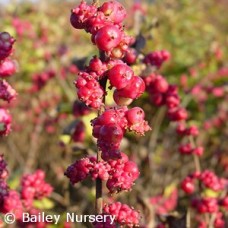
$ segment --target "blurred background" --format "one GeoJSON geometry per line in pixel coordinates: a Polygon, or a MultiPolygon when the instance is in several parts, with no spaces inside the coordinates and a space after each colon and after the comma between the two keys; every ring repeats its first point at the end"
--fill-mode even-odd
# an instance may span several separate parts
{"type": "MultiPolygon", "coordinates": [[[[90,35],[72,28],[69,21],[70,10],[77,5],[80,1],[36,0],[32,1],[0,0],[0,25],[1,31],[6,31],[16,38],[13,57],[17,62],[17,73],[8,80],[13,85],[18,94],[17,99],[9,104],[3,104],[12,112],[13,122],[13,130],[9,137],[0,138],[0,152],[4,154],[9,166],[10,176],[9,185],[14,189],[18,188],[21,175],[41,168],[46,172],[47,180],[54,188],[54,192],[48,202],[39,208],[55,212],[63,213],[67,211],[74,211],[80,214],[94,213],[93,208],[95,193],[94,183],[90,180],[71,186],[68,179],[64,176],[64,172],[69,165],[78,158],[96,153],[96,145],[91,133],[90,120],[96,116],[96,112],[85,108],[77,99],[76,91],[73,83],[76,79],[78,70],[83,68],[97,52],[96,48],[90,41],[90,35]]],[[[156,50],[168,50],[171,54],[171,59],[158,72],[165,76],[169,83],[178,85],[183,105],[190,113],[190,121],[198,126],[200,130],[200,135],[197,140],[199,144],[205,147],[205,153],[201,159],[202,168],[209,168],[222,177],[228,177],[228,72],[227,57],[228,35],[228,0],[171,0],[131,1],[122,1],[129,13],[125,23],[128,34],[136,36],[140,34],[146,42],[141,52],[145,54],[156,50]]],[[[186,200],[182,192],[178,192],[178,185],[185,176],[195,168],[191,157],[181,157],[178,152],[178,145],[182,140],[174,133],[176,128],[164,117],[162,109],[152,105],[146,94],[134,103],[141,106],[146,112],[146,118],[157,131],[151,131],[141,138],[129,134],[124,138],[123,149],[139,166],[141,175],[131,193],[124,193],[117,197],[144,211],[143,216],[144,222],[154,218],[148,218],[147,214],[149,206],[137,196],[143,192],[144,199],[149,199],[158,195],[167,198],[172,197],[170,205],[165,209],[169,212],[177,211],[180,213],[185,211],[186,200]]],[[[140,67],[136,64],[134,68],[136,73],[140,67]]],[[[107,103],[112,104],[111,96],[107,103]]],[[[160,216],[158,211],[156,216],[160,216]]]]}

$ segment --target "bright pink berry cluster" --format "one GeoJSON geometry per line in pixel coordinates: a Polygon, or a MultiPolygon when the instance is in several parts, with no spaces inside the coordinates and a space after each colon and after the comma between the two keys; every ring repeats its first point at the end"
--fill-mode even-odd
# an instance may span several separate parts
{"type": "MultiPolygon", "coordinates": [[[[225,227],[223,212],[227,205],[226,196],[224,198],[224,194],[227,188],[227,180],[222,178],[217,177],[214,173],[208,170],[200,171],[201,168],[198,157],[202,156],[204,152],[204,147],[196,145],[196,138],[199,134],[199,130],[197,126],[193,124],[187,124],[188,113],[186,109],[181,106],[181,100],[177,90],[177,86],[169,84],[165,78],[156,72],[161,66],[164,63],[161,52],[154,52],[144,58],[144,62],[147,66],[147,69],[151,72],[147,75],[143,77],[146,85],[146,89],[149,95],[149,97],[152,103],[157,106],[165,106],[167,111],[167,115],[170,120],[177,122],[176,129],[176,133],[181,136],[182,142],[178,149],[181,155],[192,155],[194,156],[196,172],[186,177],[181,183],[181,187],[183,191],[191,196],[191,201],[193,207],[199,215],[197,219],[199,222],[199,227],[207,227],[209,223],[202,221],[202,214],[207,213],[210,217],[214,213],[215,218],[213,223],[214,227],[221,228],[225,227]],[[214,192],[215,197],[207,196],[208,191],[214,192]]],[[[192,94],[195,94],[199,99],[199,93],[202,95],[201,103],[205,102],[208,96],[207,94],[212,94],[216,97],[222,97],[224,94],[224,88],[220,87],[200,86],[193,89],[192,94]],[[204,94],[201,93],[203,90],[204,94]]],[[[227,114],[223,107],[215,118],[214,123],[215,126],[220,126],[226,120],[227,114]]],[[[209,128],[210,124],[209,122],[204,125],[209,128]]],[[[161,227],[165,227],[165,225],[161,223],[161,227]]],[[[196,73],[192,71],[192,75],[196,73]]]]}
{"type": "Polygon", "coordinates": [[[162,194],[157,195],[150,198],[150,202],[153,206],[157,215],[165,215],[172,211],[176,208],[178,199],[178,193],[177,189],[174,189],[170,194],[169,196],[165,196],[162,194]]]}
{"type": "Polygon", "coordinates": [[[10,213],[8,212],[14,213],[16,219],[20,219],[22,215],[23,211],[23,207],[22,202],[20,196],[20,195],[17,191],[13,190],[9,190],[7,196],[6,194],[3,198],[3,202],[0,208],[0,212],[5,214],[6,213],[10,213]]]}
{"type": "Polygon", "coordinates": [[[160,75],[153,73],[152,73],[148,76],[144,77],[144,80],[146,84],[147,90],[148,93],[151,101],[154,105],[159,106],[166,105],[167,109],[168,109],[167,112],[168,116],[171,121],[177,121],[186,120],[188,116],[186,109],[182,108],[180,105],[180,96],[179,98],[177,87],[174,85],[170,85],[164,77],[160,75]]]}
{"type": "Polygon", "coordinates": [[[45,71],[41,73],[37,73],[33,74],[32,79],[32,85],[30,89],[28,90],[32,93],[35,93],[41,90],[48,82],[50,80],[54,77],[55,77],[56,74],[54,70],[49,70],[45,71]]]}
{"type": "MultiPolygon", "coordinates": [[[[219,212],[215,213],[214,212],[215,217],[213,227],[216,228],[224,228],[226,224],[225,223],[225,219],[223,214],[219,212]]],[[[199,220],[198,227],[199,228],[207,228],[208,226],[207,222],[205,221],[201,221],[203,220],[197,219],[199,220]]]]}
{"type": "Polygon", "coordinates": [[[28,212],[34,215],[34,210],[38,210],[33,206],[34,200],[39,200],[45,197],[48,197],[52,191],[52,187],[47,183],[46,183],[44,179],[46,174],[41,170],[37,170],[34,174],[28,174],[22,177],[20,187],[20,191],[10,189],[7,183],[8,174],[7,165],[2,155],[0,157],[0,212],[4,214],[8,213],[12,213],[14,214],[18,224],[23,224],[20,226],[24,227],[22,219],[22,212],[28,212]]]}
{"type": "MultiPolygon", "coordinates": [[[[9,33],[5,32],[1,32],[0,35],[0,99],[1,99],[8,102],[12,101],[16,96],[16,91],[12,88],[10,84],[3,79],[4,78],[8,77],[15,73],[16,69],[16,65],[15,65],[14,61],[9,58],[8,58],[12,52],[13,46],[15,40],[11,37],[9,33]]],[[[11,129],[11,123],[12,119],[9,113],[5,108],[1,107],[0,108],[0,136],[4,136],[8,135],[11,129]]]]}
{"type": "Polygon", "coordinates": [[[105,78],[110,80],[111,87],[115,87],[113,98],[117,105],[128,105],[135,99],[141,96],[145,89],[145,84],[141,77],[135,76],[133,71],[127,64],[120,60],[111,60],[103,62],[95,56],[90,62],[89,66],[83,71],[79,72],[79,76],[75,83],[75,85],[78,90],[78,95],[79,99],[86,103],[86,105],[96,109],[98,109],[103,105],[103,98],[105,94],[104,90],[98,81],[105,78]]]}
{"type": "Polygon", "coordinates": [[[79,6],[72,10],[71,18],[71,22],[74,27],[78,29],[83,29],[92,34],[92,41],[96,44],[100,51],[104,53],[106,57],[105,59],[100,59],[95,56],[90,62],[88,67],[86,67],[85,71],[79,73],[79,76],[75,84],[78,90],[78,97],[89,106],[98,110],[103,104],[103,98],[106,94],[99,82],[102,78],[106,78],[110,80],[111,86],[116,88],[114,92],[114,99],[117,105],[129,105],[132,101],[140,96],[145,91],[145,84],[141,78],[135,75],[131,68],[121,60],[116,60],[125,57],[128,58],[130,63],[134,61],[130,55],[132,52],[129,46],[133,43],[133,39],[125,34],[123,29],[122,22],[126,15],[126,12],[123,6],[117,1],[112,1],[106,2],[100,7],[96,7],[96,4],[88,5],[83,0],[79,6]]]}
{"type": "Polygon", "coordinates": [[[125,204],[121,204],[120,202],[116,202],[104,206],[104,213],[107,214],[109,214],[115,216],[115,221],[121,225],[125,225],[128,227],[133,227],[138,225],[139,224],[140,216],[139,212],[125,204]]]}
{"type": "Polygon", "coordinates": [[[129,45],[132,41],[132,38],[126,35],[124,32],[122,23],[126,16],[126,11],[120,3],[116,1],[110,1],[106,2],[101,6],[97,8],[96,4],[89,5],[84,1],[82,1],[79,6],[73,9],[70,18],[72,26],[77,29],[83,29],[87,32],[91,34],[91,40],[101,51],[105,51],[107,55],[113,58],[119,58],[123,57],[129,45]]]}
{"type": "MultiPolygon", "coordinates": [[[[201,193],[208,190],[209,189],[220,194],[228,187],[228,180],[223,178],[220,178],[213,173],[212,171],[206,170],[200,173],[196,172],[188,176],[182,181],[181,186],[182,190],[187,194],[191,194],[195,193],[197,189],[201,193]]],[[[228,203],[227,198],[226,196],[221,198],[217,197],[206,196],[202,194],[202,195],[198,196],[194,196],[191,200],[191,205],[198,213],[203,214],[207,213],[212,214],[216,214],[216,218],[214,221],[214,227],[223,228],[225,223],[223,217],[222,213],[221,213],[224,208],[227,208],[228,203]]],[[[203,226],[204,223],[199,218],[200,224],[199,222],[199,227],[203,226]]],[[[205,227],[207,227],[207,224],[205,224],[205,227]]]]}
{"type": "MultiPolygon", "coordinates": [[[[126,10],[118,1],[108,1],[99,6],[95,3],[90,5],[83,1],[72,10],[70,20],[73,27],[77,29],[82,29],[91,34],[91,41],[99,48],[100,57],[94,56],[84,70],[79,72],[75,85],[77,89],[78,98],[88,106],[95,109],[99,110],[99,116],[91,121],[93,129],[93,135],[97,140],[98,154],[102,155],[96,159],[87,157],[78,160],[66,169],[65,175],[70,179],[72,184],[79,182],[90,176],[95,180],[99,180],[106,181],[106,185],[110,193],[117,193],[124,190],[130,190],[138,177],[139,173],[137,166],[134,162],[130,161],[126,155],[120,151],[121,142],[127,130],[142,135],[151,129],[145,119],[145,113],[140,107],[128,108],[126,107],[142,95],[146,87],[144,80],[140,77],[135,75],[133,70],[128,66],[135,62],[137,57],[137,53],[135,49],[128,47],[136,41],[132,38],[125,34],[122,22],[126,16],[126,10]],[[106,86],[107,81],[110,85],[109,89],[114,89],[113,99],[116,104],[115,108],[105,106],[106,86]]],[[[131,209],[126,205],[122,205],[119,203],[115,203],[105,207],[103,211],[106,213],[115,213],[117,223],[131,227],[139,223],[139,213],[131,209]]],[[[107,227],[100,224],[95,224],[95,227],[107,227]]]]}
{"type": "Polygon", "coordinates": [[[228,180],[227,180],[223,178],[219,178],[216,174],[209,170],[204,170],[202,173],[196,172],[187,176],[182,182],[181,185],[183,191],[188,194],[192,194],[195,190],[196,182],[198,179],[198,184],[200,184],[202,190],[202,187],[213,190],[214,191],[222,191],[227,185],[228,187],[228,180]]]}
{"type": "Polygon", "coordinates": [[[178,94],[177,86],[173,85],[170,85],[164,77],[155,73],[152,73],[148,76],[144,77],[144,81],[145,81],[148,93],[151,101],[154,105],[159,106],[165,105],[167,109],[167,115],[170,120],[177,122],[176,132],[183,137],[187,137],[189,142],[185,142],[179,146],[179,152],[183,155],[191,155],[202,156],[204,152],[204,148],[202,146],[198,146],[194,145],[194,137],[199,136],[199,131],[198,127],[194,125],[186,126],[186,121],[188,117],[188,113],[186,109],[182,107],[180,103],[181,101],[180,97],[178,94]]]}
{"type": "Polygon", "coordinates": [[[145,56],[143,62],[146,64],[157,67],[158,68],[162,67],[161,66],[164,62],[169,60],[170,58],[170,54],[169,52],[165,50],[160,50],[162,51],[155,51],[150,53],[145,56]]]}
{"type": "Polygon", "coordinates": [[[145,116],[144,112],[140,107],[136,107],[129,109],[125,106],[123,107],[106,109],[103,114],[93,120],[92,119],[93,131],[93,136],[98,139],[97,142],[98,146],[102,152],[102,159],[106,160],[120,157],[120,144],[126,130],[132,131],[140,135],[144,135],[144,132],[150,130],[148,123],[144,120],[145,116]]]}
{"type": "Polygon", "coordinates": [[[78,160],[70,166],[68,168],[65,173],[65,174],[70,180],[72,184],[74,184],[85,179],[89,176],[94,180],[98,178],[104,181],[108,181],[106,185],[110,192],[111,193],[116,193],[125,190],[130,190],[135,181],[139,175],[139,171],[137,165],[133,162],[128,160],[127,154],[121,153],[121,158],[115,160],[109,159],[108,162],[104,161],[97,162],[97,159],[94,157],[89,157],[78,160]]]}
{"type": "Polygon", "coordinates": [[[92,77],[91,76],[91,75],[85,72],[80,72],[77,80],[75,83],[75,85],[78,90],[77,94],[78,94],[79,99],[84,102],[85,102],[86,105],[96,109],[100,108],[103,103],[103,99],[104,91],[103,89],[97,80],[92,77]]]}
{"type": "Polygon", "coordinates": [[[26,207],[30,207],[29,208],[32,206],[32,202],[36,199],[41,199],[50,195],[50,194],[53,190],[53,188],[49,184],[45,182],[45,175],[44,171],[40,170],[37,170],[35,173],[31,174],[27,174],[22,177],[21,182],[21,198],[25,201],[26,207]]]}

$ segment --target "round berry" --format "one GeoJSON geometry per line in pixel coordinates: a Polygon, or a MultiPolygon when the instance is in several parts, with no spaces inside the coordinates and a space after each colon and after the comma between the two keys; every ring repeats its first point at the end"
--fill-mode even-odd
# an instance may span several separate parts
{"type": "Polygon", "coordinates": [[[112,25],[109,25],[105,26],[99,30],[98,31],[95,36],[95,43],[98,47],[100,50],[105,51],[110,51],[114,48],[120,43],[121,39],[122,33],[116,26],[112,25]]]}
{"type": "Polygon", "coordinates": [[[135,107],[127,111],[126,116],[129,123],[130,121],[130,124],[135,124],[143,121],[145,116],[145,114],[143,110],[139,107],[135,107]]]}
{"type": "Polygon", "coordinates": [[[133,70],[128,66],[124,64],[117,64],[117,65],[110,69],[107,74],[108,77],[112,86],[118,88],[116,89],[121,89],[127,86],[134,75],[133,70]]]}

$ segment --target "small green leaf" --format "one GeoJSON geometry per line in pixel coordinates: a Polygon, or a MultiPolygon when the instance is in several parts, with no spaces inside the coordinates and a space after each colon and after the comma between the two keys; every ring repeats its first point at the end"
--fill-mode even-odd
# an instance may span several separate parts
{"type": "Polygon", "coordinates": [[[40,200],[35,200],[33,204],[34,207],[38,209],[52,209],[54,206],[54,202],[51,200],[47,198],[44,198],[40,200]]]}

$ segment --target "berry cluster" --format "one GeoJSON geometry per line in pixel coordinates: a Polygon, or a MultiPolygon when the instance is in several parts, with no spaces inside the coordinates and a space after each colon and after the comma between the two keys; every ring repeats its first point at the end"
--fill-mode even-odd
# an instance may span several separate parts
{"type": "Polygon", "coordinates": [[[86,67],[85,71],[79,73],[79,76],[75,84],[78,90],[78,97],[89,106],[98,110],[103,104],[103,98],[106,94],[99,82],[103,78],[109,79],[112,87],[115,87],[114,95],[114,99],[117,105],[129,105],[132,101],[140,96],[145,91],[145,84],[141,78],[134,75],[134,73],[130,67],[122,61],[117,59],[124,58],[129,60],[127,62],[133,63],[136,59],[136,56],[129,47],[134,41],[131,37],[127,36],[124,32],[122,22],[126,15],[126,11],[122,5],[116,1],[105,2],[102,6],[98,7],[94,4],[88,5],[83,0],[79,6],[72,10],[71,19],[71,24],[78,29],[83,29],[92,34],[92,40],[94,44],[96,44],[100,51],[104,53],[106,59],[102,59],[95,56],[90,62],[88,67],[86,67]]]}
{"type": "MultiPolygon", "coordinates": [[[[14,61],[9,58],[8,58],[11,54],[12,53],[13,45],[15,41],[10,35],[9,33],[5,32],[1,32],[0,35],[0,99],[5,100],[3,101],[11,102],[16,96],[16,91],[12,88],[10,84],[3,79],[4,78],[8,77],[15,73],[16,69],[16,65],[15,65],[14,61]]],[[[4,108],[0,107],[0,136],[4,136],[8,135],[11,129],[11,119],[12,119],[8,111],[4,108]]]]}
{"type": "Polygon", "coordinates": [[[9,190],[7,196],[6,194],[3,198],[3,202],[0,208],[0,212],[5,214],[9,212],[14,213],[16,219],[20,219],[22,215],[23,211],[23,207],[22,202],[20,196],[20,195],[17,191],[13,190],[9,190]]]}
{"type": "Polygon", "coordinates": [[[147,90],[148,93],[151,101],[154,105],[159,106],[166,105],[167,109],[168,109],[167,112],[168,116],[171,121],[177,121],[186,120],[188,116],[186,109],[182,108],[180,105],[180,98],[178,94],[177,87],[174,85],[170,85],[164,77],[155,73],[152,73],[148,76],[144,77],[144,80],[146,84],[147,90]]]}
{"type": "Polygon", "coordinates": [[[76,80],[75,85],[78,90],[78,95],[79,99],[86,103],[86,105],[96,109],[98,109],[103,105],[103,97],[105,93],[98,80],[105,79],[109,79],[111,86],[110,88],[115,87],[113,98],[117,105],[128,105],[135,99],[139,98],[145,90],[145,84],[141,77],[135,76],[133,71],[127,64],[120,60],[110,60],[103,63],[99,58],[95,57],[90,61],[89,65],[84,71],[80,71],[78,75],[78,79],[76,80]]]}
{"type": "MultiPolygon", "coordinates": [[[[204,147],[196,145],[196,138],[199,134],[199,130],[197,126],[193,124],[187,124],[188,113],[186,109],[181,106],[181,100],[177,90],[177,86],[169,84],[165,78],[156,72],[166,60],[168,60],[170,56],[165,54],[164,59],[162,56],[162,52],[153,52],[146,56],[143,61],[147,67],[145,71],[150,73],[147,75],[143,75],[143,77],[149,97],[152,103],[157,106],[166,106],[167,114],[170,121],[176,122],[176,133],[181,136],[182,142],[178,149],[181,155],[193,155],[195,162],[194,162],[196,170],[193,174],[187,176],[181,183],[181,189],[187,194],[191,196],[192,205],[199,214],[199,223],[199,227],[206,227],[209,225],[205,222],[201,222],[203,217],[200,214],[208,213],[211,217],[213,213],[215,217],[214,222],[214,227],[221,228],[225,226],[223,214],[223,208],[226,208],[227,202],[224,196],[227,186],[227,180],[222,178],[217,177],[214,173],[208,170],[201,171],[199,160],[199,157],[203,155],[204,151],[204,147]],[[200,194],[196,195],[198,191],[200,194]]],[[[197,96],[200,104],[206,101],[209,93],[216,97],[224,97],[224,87],[216,87],[206,86],[195,87],[191,92],[192,94],[197,96]],[[201,93],[203,90],[204,94],[201,93]]],[[[217,114],[213,121],[215,126],[221,126],[226,120],[227,114],[226,109],[220,108],[219,114],[217,114]]],[[[204,126],[210,128],[212,124],[208,121],[204,126]]],[[[192,69],[192,76],[196,73],[192,69]]],[[[161,223],[161,227],[165,227],[165,225],[161,223]]],[[[154,200],[155,204],[157,204],[156,198],[154,200]]],[[[159,208],[163,213],[163,208],[159,208]]]]}
{"type": "Polygon", "coordinates": [[[89,157],[78,160],[76,162],[69,166],[65,173],[65,175],[69,178],[71,183],[74,184],[85,179],[90,175],[94,180],[98,178],[104,181],[108,181],[106,185],[110,192],[110,193],[114,193],[119,192],[125,190],[130,190],[135,180],[139,177],[139,172],[136,164],[128,159],[127,155],[121,152],[121,158],[114,160],[109,159],[108,162],[103,161],[97,162],[97,159],[94,157],[89,157]]]}
{"type": "Polygon", "coordinates": [[[81,101],[85,102],[86,105],[96,109],[100,108],[103,103],[103,99],[104,91],[99,82],[88,73],[84,72],[80,72],[77,80],[75,83],[75,85],[78,90],[77,95],[78,93],[78,97],[81,101]]]}
{"type": "MultiPolygon", "coordinates": [[[[227,198],[226,196],[221,198],[217,197],[218,196],[223,192],[223,190],[227,188],[228,184],[228,180],[223,178],[220,178],[213,173],[212,171],[206,170],[200,173],[198,172],[193,173],[188,176],[182,181],[181,186],[182,190],[187,194],[192,194],[197,191],[196,190],[198,185],[199,191],[202,195],[195,197],[194,196],[191,200],[191,205],[198,213],[203,214],[207,213],[212,214],[216,214],[216,218],[214,222],[214,227],[216,227],[220,228],[224,227],[224,221],[223,216],[220,210],[222,211],[222,208],[226,208],[228,204],[227,203],[227,198]],[[215,193],[216,193],[216,196],[207,196],[207,191],[210,190],[215,193]],[[196,184],[197,180],[199,182],[196,184]]],[[[201,220],[199,224],[203,224],[201,220]]],[[[206,223],[205,226],[206,228],[206,223]]]]}
{"type": "Polygon", "coordinates": [[[187,176],[182,182],[181,185],[183,191],[188,194],[192,194],[195,190],[195,182],[198,180],[201,187],[202,189],[202,187],[213,190],[213,191],[218,192],[222,191],[228,184],[228,180],[224,179],[225,178],[220,178],[213,173],[212,171],[208,170],[204,170],[202,173],[196,172],[187,176]]]}
{"type": "MultiPolygon", "coordinates": [[[[225,223],[223,214],[219,212],[215,213],[214,214],[215,217],[213,227],[216,228],[223,228],[225,227],[225,223]]],[[[198,228],[207,228],[208,226],[207,222],[203,221],[202,222],[199,218],[198,221],[199,219],[198,228]]]]}
{"type": "Polygon", "coordinates": [[[48,82],[48,81],[54,77],[55,77],[56,74],[54,70],[48,70],[46,71],[41,73],[37,73],[33,74],[32,79],[32,85],[30,89],[28,90],[32,93],[35,93],[41,90],[48,82]]]}
{"type": "Polygon", "coordinates": [[[146,84],[147,91],[149,95],[151,101],[154,105],[159,106],[166,105],[167,109],[167,115],[170,120],[177,122],[176,130],[177,134],[183,137],[187,137],[189,142],[185,142],[179,146],[179,150],[180,154],[185,155],[191,155],[202,156],[204,152],[204,148],[201,146],[196,146],[194,142],[194,137],[199,136],[199,131],[198,127],[194,125],[186,126],[186,121],[188,117],[188,113],[186,109],[182,107],[180,103],[181,101],[180,97],[178,94],[177,86],[173,85],[170,85],[164,77],[155,73],[152,73],[148,76],[144,76],[144,80],[146,84]]]}
{"type": "Polygon", "coordinates": [[[120,3],[116,1],[110,1],[106,2],[101,6],[97,8],[96,4],[89,5],[84,1],[82,1],[79,6],[78,6],[72,10],[70,20],[73,27],[77,29],[83,29],[87,32],[91,34],[91,40],[101,51],[105,51],[107,55],[113,58],[119,58],[123,57],[127,49],[129,44],[132,42],[132,38],[126,35],[124,32],[122,23],[126,16],[126,11],[124,7],[120,3]]]}
{"type": "Polygon", "coordinates": [[[35,173],[31,174],[27,174],[22,177],[21,182],[21,197],[26,205],[26,207],[30,208],[32,206],[32,202],[36,199],[41,199],[45,197],[49,196],[53,189],[52,188],[49,184],[45,182],[44,177],[45,179],[45,175],[44,171],[40,170],[37,170],[35,173]]]}
{"type": "Polygon", "coordinates": [[[38,210],[33,206],[34,200],[39,200],[45,197],[49,196],[52,191],[52,187],[44,181],[45,174],[42,170],[38,170],[33,174],[28,174],[22,177],[20,187],[20,191],[10,189],[7,183],[8,174],[7,165],[2,155],[0,157],[0,212],[4,214],[9,213],[13,213],[18,224],[22,224],[22,228],[24,225],[22,219],[22,213],[27,212],[32,214],[36,214],[33,212],[38,210]]]}
{"type": "Polygon", "coordinates": [[[166,215],[171,211],[175,209],[177,205],[178,196],[178,192],[177,189],[175,189],[167,196],[165,196],[162,194],[157,195],[150,198],[150,202],[153,206],[157,215],[166,215]]]}
{"type": "MultiPolygon", "coordinates": [[[[66,169],[65,175],[70,179],[72,184],[79,182],[90,176],[95,180],[106,181],[106,185],[110,193],[117,193],[123,190],[130,190],[134,182],[139,177],[139,172],[136,164],[128,159],[128,158],[120,149],[121,142],[127,130],[142,135],[151,129],[145,119],[145,113],[140,107],[128,108],[126,107],[142,95],[146,87],[144,80],[140,77],[135,75],[133,70],[128,66],[135,62],[137,58],[137,54],[135,49],[128,47],[136,41],[132,38],[125,34],[122,22],[126,16],[126,10],[118,1],[108,1],[99,6],[95,3],[90,5],[83,1],[77,7],[72,10],[70,20],[73,27],[77,29],[82,29],[91,34],[91,42],[99,48],[100,57],[94,56],[84,70],[79,72],[75,85],[77,89],[78,98],[88,106],[95,109],[99,110],[99,116],[91,121],[93,129],[93,135],[97,140],[98,154],[102,154],[97,159],[88,157],[78,160],[66,169]],[[106,87],[107,80],[110,85],[109,89],[114,89],[113,98],[117,106],[113,107],[109,107],[105,106],[106,87]]],[[[139,223],[139,213],[131,209],[126,205],[122,205],[119,203],[115,203],[104,207],[104,213],[115,214],[117,223],[131,227],[139,223]]],[[[94,227],[107,227],[103,224],[95,224],[94,227]]]]}
{"type": "Polygon", "coordinates": [[[104,206],[104,213],[107,214],[114,215],[115,217],[115,221],[121,225],[125,225],[128,227],[133,227],[138,225],[139,224],[140,216],[139,212],[137,211],[125,204],[121,204],[120,202],[116,202],[104,206]]]}
{"type": "Polygon", "coordinates": [[[165,50],[160,50],[162,51],[155,51],[150,53],[145,56],[143,61],[145,64],[153,66],[157,68],[160,68],[162,64],[166,61],[168,61],[170,58],[170,54],[169,52],[165,50]]]}
{"type": "Polygon", "coordinates": [[[93,136],[98,139],[97,142],[98,146],[102,152],[102,159],[106,160],[120,157],[120,144],[126,130],[132,131],[140,135],[144,135],[144,131],[145,132],[151,129],[148,124],[144,119],[145,115],[143,110],[139,107],[135,107],[130,109],[124,106],[124,107],[106,109],[103,114],[93,120],[92,119],[93,131],[93,136]]]}

